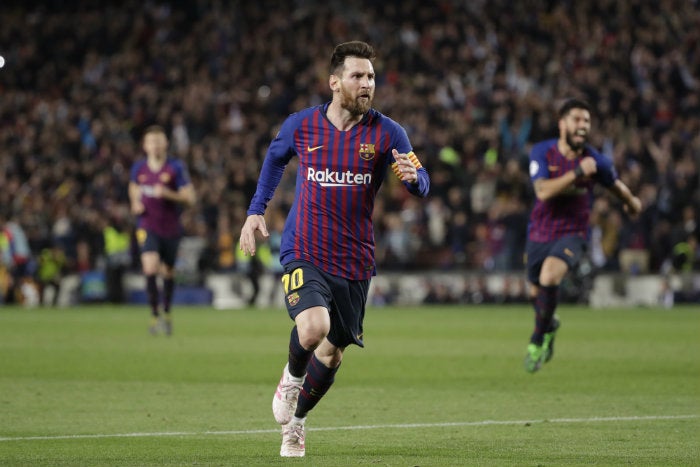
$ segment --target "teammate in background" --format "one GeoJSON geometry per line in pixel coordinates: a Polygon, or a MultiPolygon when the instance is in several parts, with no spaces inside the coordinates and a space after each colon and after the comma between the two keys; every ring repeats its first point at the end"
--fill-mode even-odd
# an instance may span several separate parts
{"type": "Polygon", "coordinates": [[[241,230],[240,245],[245,254],[255,255],[256,235],[269,236],[263,215],[291,158],[298,157],[295,198],[286,220],[280,247],[280,260],[285,269],[282,281],[289,315],[295,323],[290,336],[288,360],[273,398],[272,409],[276,421],[282,425],[281,457],[300,457],[305,455],[305,422],[307,415],[332,385],[347,346],[353,344],[363,347],[363,321],[370,279],[375,273],[372,213],[377,192],[390,165],[411,195],[427,197],[430,183],[428,174],[414,154],[405,130],[394,121],[371,108],[375,90],[374,49],[364,42],[354,41],[336,45],[331,58],[329,84],[332,94],[331,102],[303,110],[288,117],[269,147],[261,170],[256,192],[249,206],[247,218],[241,230]]]}
{"type": "Polygon", "coordinates": [[[641,202],[618,177],[611,161],[605,158],[587,143],[591,127],[590,106],[584,101],[572,99],[565,102],[559,111],[559,138],[547,140],[537,144],[531,149],[529,169],[536,197],[536,201],[530,216],[529,233],[526,247],[528,280],[531,284],[530,295],[535,310],[535,324],[525,360],[525,371],[534,372],[553,357],[553,343],[560,322],[555,315],[558,299],[559,286],[565,276],[577,263],[585,251],[589,232],[589,220],[595,182],[599,183],[615,194],[624,204],[625,210],[632,216],[641,212],[641,202]]]}
{"type": "Polygon", "coordinates": [[[147,294],[152,316],[149,332],[156,334],[160,325],[167,335],[172,335],[171,303],[174,290],[174,267],[182,231],[180,214],[183,207],[195,205],[196,197],[187,168],[183,162],[168,156],[168,141],[164,129],[158,126],[152,126],[146,129],[143,139],[143,147],[147,158],[138,161],[132,166],[129,188],[129,195],[132,213],[138,216],[136,238],[140,249],[142,268],[147,284],[147,294]],[[163,280],[162,305],[161,310],[160,295],[157,278],[160,274],[163,280]]]}
{"type": "Polygon", "coordinates": [[[20,224],[10,216],[0,213],[0,261],[9,274],[6,276],[5,295],[0,302],[13,303],[25,303],[23,289],[30,292],[33,287],[33,279],[35,263],[25,230],[20,224]]]}

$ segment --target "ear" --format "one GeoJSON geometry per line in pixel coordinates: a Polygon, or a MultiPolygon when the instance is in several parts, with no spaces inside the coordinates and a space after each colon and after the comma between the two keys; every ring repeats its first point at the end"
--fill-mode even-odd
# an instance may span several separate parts
{"type": "Polygon", "coordinates": [[[329,86],[332,91],[335,92],[339,91],[340,87],[340,79],[337,75],[331,74],[329,78],[329,86]]]}

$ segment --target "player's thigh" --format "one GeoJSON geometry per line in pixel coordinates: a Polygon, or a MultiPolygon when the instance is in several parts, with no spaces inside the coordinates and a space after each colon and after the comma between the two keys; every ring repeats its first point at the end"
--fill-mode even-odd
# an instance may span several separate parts
{"type": "Polygon", "coordinates": [[[561,282],[568,271],[572,269],[577,265],[585,251],[585,239],[578,236],[568,236],[559,239],[551,245],[546,258],[543,263],[540,273],[540,285],[557,285],[561,282]]]}
{"type": "Polygon", "coordinates": [[[159,254],[155,251],[146,251],[141,253],[141,260],[143,273],[146,275],[154,275],[158,274],[159,270],[160,262],[159,254]]]}
{"type": "Polygon", "coordinates": [[[159,236],[140,227],[136,232],[136,238],[141,256],[142,269],[145,275],[153,275],[159,273],[160,257],[159,251],[160,247],[160,240],[159,236]]]}
{"type": "Polygon", "coordinates": [[[342,278],[334,277],[329,279],[333,296],[330,312],[331,320],[331,329],[327,339],[333,344],[339,347],[344,348],[351,344],[363,347],[363,323],[369,287],[369,280],[349,280],[342,278]]]}
{"type": "Polygon", "coordinates": [[[159,253],[161,262],[164,266],[164,274],[172,274],[174,270],[174,266],[176,261],[180,242],[180,237],[174,237],[170,238],[160,238],[159,253]]]}
{"type": "Polygon", "coordinates": [[[314,306],[301,311],[297,314],[294,320],[296,325],[300,343],[303,347],[308,349],[312,347],[316,347],[329,333],[331,322],[328,309],[322,306],[314,306]]]}
{"type": "Polygon", "coordinates": [[[539,286],[540,275],[543,263],[549,254],[551,246],[549,242],[545,243],[535,242],[528,240],[526,244],[526,268],[528,281],[535,286],[539,286]]]}
{"type": "Polygon", "coordinates": [[[321,271],[309,263],[301,261],[295,261],[286,265],[282,280],[285,296],[285,302],[290,318],[294,320],[297,325],[301,338],[310,337],[318,331],[322,332],[322,337],[326,336],[330,328],[330,320],[328,312],[332,298],[330,289],[321,271]],[[308,329],[310,336],[303,336],[308,329]]]}
{"type": "Polygon", "coordinates": [[[539,284],[542,286],[550,286],[559,285],[565,276],[569,269],[568,264],[563,260],[554,256],[548,256],[545,260],[540,271],[539,284]]]}

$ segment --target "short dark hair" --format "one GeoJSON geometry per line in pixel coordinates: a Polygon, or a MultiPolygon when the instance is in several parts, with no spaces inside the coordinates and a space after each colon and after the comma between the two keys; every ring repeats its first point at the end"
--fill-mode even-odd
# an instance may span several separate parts
{"type": "Polygon", "coordinates": [[[155,124],[149,126],[144,130],[143,134],[144,138],[147,134],[154,133],[161,133],[167,136],[167,134],[164,127],[155,124]]]}
{"type": "Polygon", "coordinates": [[[582,109],[587,111],[591,114],[591,107],[589,103],[581,99],[572,98],[567,100],[566,100],[560,108],[558,113],[559,119],[563,118],[573,109],[582,109]]]}
{"type": "Polygon", "coordinates": [[[371,61],[376,58],[374,48],[368,44],[362,41],[351,41],[343,43],[337,45],[334,50],[331,58],[330,69],[331,74],[336,74],[337,70],[343,67],[346,57],[356,57],[368,59],[371,61]]]}

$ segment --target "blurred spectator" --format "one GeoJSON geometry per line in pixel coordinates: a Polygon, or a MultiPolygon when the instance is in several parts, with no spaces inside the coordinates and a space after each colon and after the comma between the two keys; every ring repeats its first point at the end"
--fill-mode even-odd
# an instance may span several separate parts
{"type": "Polygon", "coordinates": [[[129,212],[125,207],[122,209],[115,209],[103,227],[103,249],[105,260],[105,281],[107,301],[113,303],[123,303],[126,299],[124,287],[124,274],[131,265],[131,226],[129,220],[129,212]]]}
{"type": "Polygon", "coordinates": [[[57,244],[49,248],[44,248],[39,255],[37,276],[38,282],[39,304],[44,305],[46,301],[46,294],[50,288],[53,294],[51,304],[54,307],[58,305],[59,297],[61,289],[61,280],[66,264],[66,257],[63,251],[57,244]]]}

